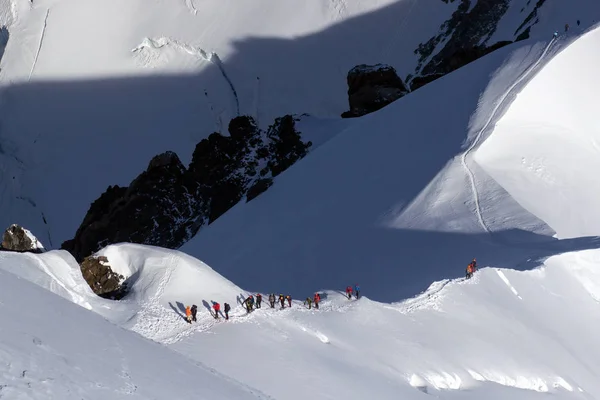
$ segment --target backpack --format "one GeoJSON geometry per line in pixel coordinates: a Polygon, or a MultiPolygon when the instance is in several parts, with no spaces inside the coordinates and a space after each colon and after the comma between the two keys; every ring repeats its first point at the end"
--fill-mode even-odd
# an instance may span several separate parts
{"type": "Polygon", "coordinates": [[[227,303],[225,303],[224,305],[224,309],[227,313],[230,309],[230,305],[227,303]]]}

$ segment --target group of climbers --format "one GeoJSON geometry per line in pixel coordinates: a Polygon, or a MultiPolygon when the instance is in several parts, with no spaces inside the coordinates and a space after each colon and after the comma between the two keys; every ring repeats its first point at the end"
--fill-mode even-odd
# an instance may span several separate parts
{"type": "Polygon", "coordinates": [[[193,322],[191,321],[196,321],[197,310],[197,306],[195,304],[190,307],[191,306],[187,306],[185,310],[186,317],[186,321],[191,324],[193,322]]]}
{"type": "MultiPolygon", "coordinates": [[[[195,323],[197,320],[196,315],[197,317],[197,307],[194,303],[194,305],[186,307],[185,312],[186,317],[186,321],[191,324],[193,320],[195,323]]],[[[221,306],[218,302],[213,302],[214,318],[217,319],[219,318],[221,306]]],[[[229,318],[230,305],[228,303],[224,303],[224,309],[225,319],[228,320],[229,318]]]]}
{"type": "Polygon", "coordinates": [[[312,304],[314,303],[315,309],[319,309],[319,304],[321,300],[321,297],[319,293],[315,293],[312,299],[311,298],[310,296],[305,299],[304,305],[308,305],[309,310],[310,309],[312,308],[312,304]]]}
{"type": "MultiPolygon", "coordinates": [[[[247,314],[251,312],[255,309],[261,308],[262,298],[261,294],[257,292],[256,296],[250,295],[244,300],[242,304],[246,310],[247,314]]],[[[277,298],[275,294],[271,293],[268,298],[270,307],[275,308],[276,299],[278,300],[283,310],[287,299],[288,307],[292,307],[292,299],[291,295],[286,295],[280,294],[277,298]]],[[[315,293],[313,297],[307,297],[304,303],[311,310],[314,304],[314,309],[319,309],[319,305],[321,301],[321,294],[315,293]]],[[[360,288],[357,283],[353,286],[347,286],[345,292],[350,301],[354,295],[358,301],[360,297],[360,288]]],[[[187,306],[185,311],[186,315],[186,321],[191,324],[193,320],[196,321],[197,307],[195,304],[191,306],[187,306]]],[[[473,258],[466,268],[466,279],[470,279],[477,270],[477,263],[476,258],[473,258]]],[[[217,302],[213,302],[214,318],[218,320],[220,313],[220,304],[217,302]]],[[[224,309],[225,319],[229,320],[229,311],[232,309],[228,303],[224,303],[224,309]]]]}
{"type": "Polygon", "coordinates": [[[346,294],[349,300],[350,298],[351,300],[353,293],[358,301],[359,298],[360,296],[360,287],[357,285],[359,284],[355,284],[353,289],[351,286],[347,286],[346,289],[346,294]]]}
{"type": "MultiPolygon", "coordinates": [[[[261,308],[262,298],[261,294],[257,292],[256,296],[250,295],[242,302],[247,314],[251,312],[255,309],[261,308]]],[[[193,320],[196,321],[197,307],[195,304],[191,306],[187,306],[185,311],[186,317],[186,321],[191,324],[193,320]]],[[[315,293],[313,298],[308,297],[304,304],[308,304],[308,308],[312,309],[313,302],[316,309],[318,309],[321,300],[321,296],[319,293],[315,293]]],[[[291,295],[287,295],[279,294],[279,301],[281,305],[281,309],[284,309],[286,300],[287,300],[288,307],[292,307],[292,299],[291,295]]],[[[219,318],[221,306],[218,302],[213,302],[214,318],[217,319],[219,318]]],[[[229,320],[229,311],[232,309],[228,303],[224,303],[224,309],[225,319],[229,320]]],[[[273,293],[269,295],[269,303],[271,308],[275,308],[276,297],[273,293]]]]}

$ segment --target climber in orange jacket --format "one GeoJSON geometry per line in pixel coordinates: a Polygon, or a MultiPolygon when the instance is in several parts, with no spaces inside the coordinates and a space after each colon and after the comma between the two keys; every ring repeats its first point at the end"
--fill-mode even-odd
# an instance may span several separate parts
{"type": "Polygon", "coordinates": [[[190,306],[187,306],[185,310],[186,316],[186,318],[187,322],[191,324],[192,322],[192,314],[190,306]]]}

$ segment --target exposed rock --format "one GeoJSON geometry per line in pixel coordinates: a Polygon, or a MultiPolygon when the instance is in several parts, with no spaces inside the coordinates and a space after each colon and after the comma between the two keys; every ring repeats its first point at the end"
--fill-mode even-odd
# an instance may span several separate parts
{"type": "Polygon", "coordinates": [[[538,0],[534,8],[519,27],[516,30],[514,34],[517,35],[516,41],[523,40],[529,38],[530,30],[532,26],[539,22],[538,11],[547,0],[538,0]],[[531,23],[528,27],[527,25],[531,22],[531,23]]]}
{"type": "Polygon", "coordinates": [[[252,117],[246,116],[240,116],[231,120],[229,126],[230,136],[224,136],[218,133],[211,134],[208,138],[204,139],[196,146],[189,169],[191,175],[200,185],[201,195],[208,207],[208,223],[211,223],[236,204],[242,199],[247,190],[252,177],[256,175],[256,152],[265,153],[258,148],[264,145],[261,139],[261,133],[252,117]]]}
{"type": "Polygon", "coordinates": [[[16,224],[12,224],[9,228],[7,228],[3,235],[2,246],[2,250],[21,252],[26,252],[41,253],[45,251],[44,247],[38,239],[28,230],[16,224]]]}
{"type": "Polygon", "coordinates": [[[179,247],[193,236],[204,222],[204,205],[199,200],[199,184],[191,178],[175,153],[167,152],[154,157],[151,161],[146,171],[141,174],[126,188],[111,186],[91,206],[73,240],[64,242],[62,248],[68,250],[79,261],[110,243],[129,242],[175,248],[179,247]]]}
{"type": "Polygon", "coordinates": [[[305,156],[312,143],[302,143],[300,132],[296,132],[294,116],[286,116],[276,119],[266,132],[261,131],[250,116],[239,116],[230,121],[229,128],[230,137],[214,133],[196,145],[189,168],[184,167],[175,153],[167,152],[153,158],[146,171],[139,176],[126,188],[111,186],[91,206],[74,238],[63,243],[62,248],[68,250],[79,261],[107,245],[122,242],[147,244],[176,249],[196,234],[202,225],[211,223],[246,196],[247,201],[254,199],[273,184],[273,178],[288,168],[299,159],[305,156]]]}
{"type": "Polygon", "coordinates": [[[407,87],[398,75],[393,67],[384,64],[368,65],[363,64],[354,67],[348,72],[347,79],[350,110],[341,115],[346,118],[357,117],[379,110],[394,101],[408,93],[407,87]]]}
{"type": "Polygon", "coordinates": [[[249,188],[246,195],[246,202],[250,201],[257,197],[268,189],[273,183],[273,178],[262,179],[262,178],[253,183],[255,184],[249,188]]]}
{"type": "Polygon", "coordinates": [[[440,33],[418,47],[415,52],[419,57],[419,63],[415,71],[415,78],[410,83],[410,89],[414,90],[467,64],[495,50],[513,42],[509,41],[501,41],[489,46],[488,42],[495,32],[499,22],[509,8],[510,0],[479,0],[472,6],[473,0],[460,0],[460,4],[452,15],[440,28],[440,33]],[[445,42],[441,50],[432,56],[433,53],[442,42],[445,42]]]}
{"type": "Polygon", "coordinates": [[[300,133],[296,131],[295,124],[296,121],[290,114],[275,120],[274,124],[269,127],[267,134],[269,141],[269,149],[270,159],[267,165],[273,177],[275,177],[290,167],[298,160],[306,156],[308,149],[312,146],[312,142],[303,143],[301,139],[300,133]]]}
{"type": "Polygon", "coordinates": [[[117,299],[123,297],[126,293],[126,285],[123,285],[125,278],[121,275],[114,272],[109,265],[108,259],[104,256],[89,256],[84,259],[80,265],[83,277],[94,292],[101,297],[117,299]]]}

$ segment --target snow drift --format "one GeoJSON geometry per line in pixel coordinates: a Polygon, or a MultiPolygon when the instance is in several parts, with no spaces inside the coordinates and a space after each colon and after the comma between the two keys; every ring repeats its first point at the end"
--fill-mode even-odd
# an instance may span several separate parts
{"type": "MultiPolygon", "coordinates": [[[[196,361],[192,361],[165,348],[117,327],[97,316],[5,271],[0,271],[0,316],[2,320],[2,339],[0,351],[3,361],[0,366],[1,390],[2,397],[14,399],[107,399],[170,399],[174,398],[229,399],[246,399],[267,398],[258,391],[217,373],[196,361]]],[[[28,257],[22,254],[18,259],[26,261],[28,257]]],[[[1,264],[4,269],[7,259],[2,259],[1,264]]],[[[56,260],[50,264],[57,266],[61,263],[56,260]]],[[[29,268],[26,262],[18,266],[29,268]]]]}
{"type": "MultiPolygon", "coordinates": [[[[292,308],[272,309],[267,304],[247,316],[238,308],[227,323],[215,321],[207,310],[200,306],[198,323],[190,325],[183,320],[180,310],[168,303],[180,299],[183,304],[198,303],[204,298],[232,302],[245,293],[202,263],[179,252],[138,245],[109,246],[103,253],[119,272],[136,276],[130,296],[118,302],[88,297],[93,310],[145,336],[168,345],[173,349],[273,398],[297,399],[334,397],[359,398],[375,393],[382,399],[404,398],[419,399],[423,392],[450,399],[509,398],[529,400],[550,394],[559,399],[600,396],[597,376],[600,356],[595,345],[600,319],[597,312],[600,299],[597,264],[600,259],[600,250],[573,252],[550,257],[540,268],[524,272],[495,268],[483,268],[470,280],[456,279],[435,282],[420,296],[395,303],[380,303],[363,296],[360,300],[348,300],[340,291],[323,290],[320,310],[308,310],[302,299],[294,300],[292,308]],[[126,312],[136,317],[132,320],[118,322],[126,312]],[[112,311],[101,306],[116,306],[112,311]]],[[[95,334],[119,340],[119,348],[107,342],[103,354],[124,350],[126,363],[123,386],[141,392],[143,385],[134,373],[145,369],[128,351],[139,347],[129,342],[139,340],[121,330],[118,337],[96,326],[100,320],[81,311],[76,312],[67,304],[22,282],[15,286],[10,274],[0,272],[5,283],[15,290],[14,297],[2,297],[3,310],[33,307],[45,316],[37,330],[26,328],[28,333],[56,348],[45,330],[46,320],[60,326],[76,319],[85,323],[68,326],[94,329],[95,334]],[[30,298],[31,304],[9,304],[6,300],[17,301],[21,294],[30,298]]],[[[68,261],[61,250],[43,254],[16,254],[0,259],[0,270],[11,266],[30,271],[27,278],[60,294],[58,288],[43,283],[43,275],[51,271],[56,277],[68,261]],[[49,271],[37,270],[29,262],[43,259],[49,271]]],[[[148,356],[164,356],[155,349],[140,350],[148,356]]],[[[238,387],[219,384],[225,395],[238,387]]],[[[170,364],[145,359],[162,369],[170,364]]],[[[72,334],[90,337],[89,333],[76,330],[72,334]]],[[[69,360],[69,353],[62,347],[60,353],[69,360]]],[[[89,367],[94,373],[101,374],[101,368],[89,367]]],[[[99,356],[86,354],[91,363],[99,356]]],[[[56,382],[54,390],[64,390],[56,382]]],[[[175,390],[165,385],[161,390],[175,390]]]]}

